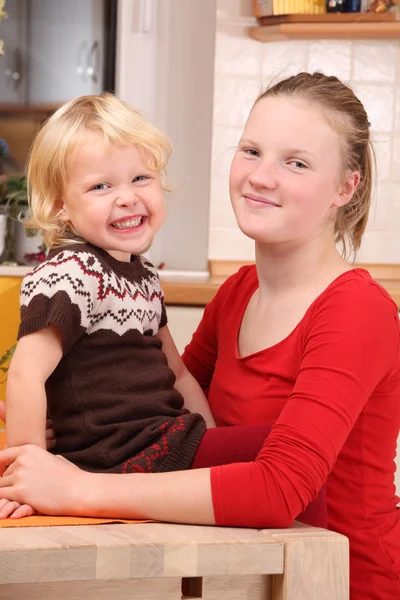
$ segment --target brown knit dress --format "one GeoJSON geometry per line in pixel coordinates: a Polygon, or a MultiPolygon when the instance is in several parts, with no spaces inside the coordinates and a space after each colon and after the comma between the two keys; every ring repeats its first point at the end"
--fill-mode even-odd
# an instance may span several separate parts
{"type": "Polygon", "coordinates": [[[62,455],[83,469],[95,472],[161,472],[186,469],[190,466],[206,428],[203,417],[183,409],[183,397],[174,388],[175,377],[170,369],[156,334],[167,322],[163,294],[156,269],[144,257],[136,256],[131,263],[120,262],[101,249],[86,243],[79,243],[51,250],[48,259],[24,278],[21,289],[21,321],[18,338],[54,324],[60,329],[64,356],[46,383],[48,413],[53,422],[57,446],[54,452],[62,455]]]}

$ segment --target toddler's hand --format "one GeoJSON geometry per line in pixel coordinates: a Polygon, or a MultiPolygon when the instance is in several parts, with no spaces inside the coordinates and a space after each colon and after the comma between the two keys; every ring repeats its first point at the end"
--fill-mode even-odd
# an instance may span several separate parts
{"type": "Polygon", "coordinates": [[[28,505],[19,503],[14,501],[10,501],[6,499],[0,499],[0,519],[12,518],[15,519],[34,515],[36,511],[28,505]]]}

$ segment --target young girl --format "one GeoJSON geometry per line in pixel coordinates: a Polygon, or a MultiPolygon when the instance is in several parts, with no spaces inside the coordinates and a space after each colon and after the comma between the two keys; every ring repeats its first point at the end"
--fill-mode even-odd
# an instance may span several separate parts
{"type": "Polygon", "coordinates": [[[21,290],[21,320],[16,351],[9,370],[7,386],[7,440],[10,447],[30,442],[45,447],[46,411],[51,415],[57,442],[57,451],[85,470],[110,472],[157,471],[189,468],[206,428],[215,424],[203,392],[184,366],[169,333],[162,291],[156,269],[139,254],[148,248],[165,219],[164,172],[170,153],[170,141],[137,113],[108,93],[100,96],[78,98],[59,109],[42,128],[33,145],[28,172],[30,191],[31,226],[41,229],[50,252],[47,259],[24,278],[21,290]]]}
{"type": "Polygon", "coordinates": [[[209,401],[218,426],[265,421],[275,423],[255,461],[176,473],[116,475],[87,473],[34,446],[1,451],[0,462],[8,468],[0,482],[0,497],[28,503],[44,513],[157,519],[171,522],[256,527],[287,527],[326,480],[329,527],[350,538],[351,566],[351,600],[397,600],[400,596],[400,517],[394,485],[396,443],[400,424],[400,336],[397,306],[367,272],[346,262],[337,251],[338,241],[358,248],[366,225],[371,195],[372,156],[368,118],[362,105],[350,89],[334,77],[303,73],[274,85],[255,102],[235,154],[230,172],[230,193],[238,225],[256,243],[256,265],[244,267],[224,284],[206,309],[204,317],[183,357],[186,365],[203,387],[209,387],[209,401]]]}

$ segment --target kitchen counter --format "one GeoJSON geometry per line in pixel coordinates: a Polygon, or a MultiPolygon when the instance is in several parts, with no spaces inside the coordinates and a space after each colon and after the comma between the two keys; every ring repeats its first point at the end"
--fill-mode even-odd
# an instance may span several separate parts
{"type": "MultiPolygon", "coordinates": [[[[202,283],[182,282],[164,282],[163,287],[165,296],[166,304],[173,305],[203,306],[212,300],[219,288],[226,278],[220,277],[210,276],[209,280],[202,283]]],[[[377,280],[388,292],[400,309],[400,282],[396,283],[386,280],[377,280]]]]}
{"type": "Polygon", "coordinates": [[[182,281],[163,281],[162,284],[166,305],[205,306],[213,299],[222,283],[226,280],[227,276],[220,276],[210,275],[208,279],[204,282],[182,281]]]}
{"type": "MultiPolygon", "coordinates": [[[[185,279],[182,275],[180,271],[176,281],[171,280],[171,273],[167,280],[162,280],[162,285],[165,297],[166,304],[173,305],[204,306],[214,297],[220,286],[227,277],[227,275],[211,275],[207,277],[202,274],[201,281],[197,281],[191,277],[185,279]]],[[[31,269],[31,267],[21,266],[0,266],[0,277],[15,278],[21,280],[31,269]]],[[[161,279],[164,274],[161,273],[161,279]]]]}
{"type": "MultiPolygon", "coordinates": [[[[215,269],[211,263],[211,273],[208,279],[202,282],[181,281],[177,282],[169,281],[162,282],[166,303],[174,305],[203,306],[212,300],[221,285],[229,276],[240,268],[241,263],[234,261],[224,263],[222,270],[218,264],[215,269]]],[[[371,276],[385,288],[400,309],[400,265],[381,265],[361,264],[356,266],[367,269],[371,274],[371,276]]]]}
{"type": "MultiPolygon", "coordinates": [[[[171,305],[200,306],[204,306],[213,299],[222,283],[233,273],[237,271],[243,264],[249,264],[248,262],[230,261],[210,261],[210,276],[202,278],[202,281],[196,281],[191,278],[185,279],[181,276],[175,281],[170,277],[166,280],[162,280],[162,286],[164,291],[166,304],[171,305]]],[[[388,292],[396,303],[400,308],[400,265],[395,264],[391,265],[383,264],[360,264],[355,266],[367,269],[371,274],[388,292]]],[[[0,267],[0,276],[15,277],[22,277],[30,268],[24,267],[0,267]]]]}

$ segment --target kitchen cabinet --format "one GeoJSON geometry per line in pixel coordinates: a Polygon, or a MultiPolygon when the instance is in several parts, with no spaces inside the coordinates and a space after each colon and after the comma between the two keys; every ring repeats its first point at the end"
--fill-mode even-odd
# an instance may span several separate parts
{"type": "Polygon", "coordinates": [[[100,0],[35,0],[30,0],[29,39],[29,77],[28,100],[29,104],[60,103],[81,95],[102,93],[103,87],[102,75],[104,52],[103,33],[104,3],[100,0]]]}
{"type": "Polygon", "coordinates": [[[5,44],[5,53],[0,62],[0,105],[58,105],[80,95],[100,93],[104,88],[104,58],[110,48],[105,49],[105,42],[113,43],[112,35],[106,34],[106,28],[111,26],[106,21],[106,13],[109,9],[112,0],[13,0],[6,5],[8,18],[2,22],[1,31],[5,44]]]}
{"type": "Polygon", "coordinates": [[[15,104],[24,102],[26,95],[27,74],[25,61],[27,32],[27,0],[14,0],[7,3],[7,10],[8,18],[2,21],[0,28],[1,33],[0,37],[4,42],[4,54],[0,59],[0,102],[3,103],[15,104]]]}

